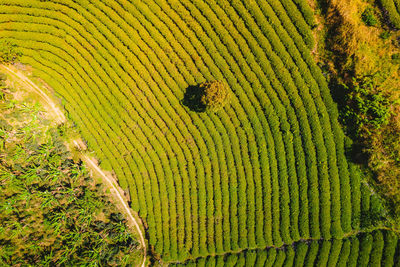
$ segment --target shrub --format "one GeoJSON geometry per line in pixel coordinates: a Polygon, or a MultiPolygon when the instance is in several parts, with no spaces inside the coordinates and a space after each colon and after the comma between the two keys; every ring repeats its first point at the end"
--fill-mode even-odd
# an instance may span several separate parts
{"type": "Polygon", "coordinates": [[[400,53],[395,53],[397,54],[394,54],[391,56],[393,63],[398,64],[400,64],[400,53]]]}
{"type": "Polygon", "coordinates": [[[229,100],[229,91],[227,86],[223,83],[219,81],[214,81],[210,82],[205,82],[199,85],[199,87],[203,89],[203,94],[201,98],[201,102],[205,105],[206,109],[215,112],[221,109],[226,105],[229,100]]]}
{"type": "MultiPolygon", "coordinates": [[[[381,92],[375,92],[375,84],[373,76],[367,76],[357,80],[354,80],[351,86],[353,88],[347,88],[350,93],[346,96],[348,104],[345,111],[344,116],[345,120],[348,120],[349,124],[348,125],[356,126],[355,130],[359,135],[363,130],[367,130],[372,127],[375,129],[379,129],[383,125],[387,124],[391,114],[390,109],[390,102],[381,92]]],[[[367,135],[368,131],[366,131],[367,135]]]]}
{"type": "Polygon", "coordinates": [[[389,38],[390,38],[391,34],[389,31],[385,31],[383,32],[378,36],[382,39],[385,40],[389,38]]]}
{"type": "Polygon", "coordinates": [[[18,59],[19,56],[21,56],[21,52],[19,52],[15,44],[11,43],[10,41],[4,40],[0,40],[0,63],[10,63],[18,59]]]}
{"type": "Polygon", "coordinates": [[[364,23],[368,26],[375,26],[378,22],[374,14],[374,12],[373,8],[369,7],[367,8],[366,8],[362,14],[362,19],[364,23]]]}

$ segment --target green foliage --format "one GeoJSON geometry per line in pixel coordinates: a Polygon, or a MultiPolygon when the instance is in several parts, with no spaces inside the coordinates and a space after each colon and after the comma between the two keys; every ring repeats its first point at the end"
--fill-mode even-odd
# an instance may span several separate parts
{"type": "Polygon", "coordinates": [[[367,7],[362,14],[362,19],[364,23],[368,26],[376,26],[378,22],[376,17],[374,13],[374,9],[371,7],[367,7]]]}
{"type": "Polygon", "coordinates": [[[18,48],[16,44],[11,42],[11,41],[2,39],[4,40],[0,40],[0,63],[11,63],[17,60],[22,55],[18,48]]]}
{"type": "Polygon", "coordinates": [[[187,262],[183,264],[172,264],[172,266],[215,266],[215,262],[221,262],[221,266],[237,266],[336,266],[395,266],[394,262],[398,262],[398,255],[394,254],[396,246],[400,245],[398,233],[382,230],[376,230],[369,233],[360,233],[353,237],[347,238],[341,240],[317,241],[319,240],[297,242],[290,246],[286,246],[281,248],[270,248],[263,250],[250,250],[235,254],[231,254],[220,256],[209,257],[187,262]]]}
{"type": "MultiPolygon", "coordinates": [[[[12,108],[1,109],[2,123],[0,133],[0,214],[0,262],[1,266],[30,265],[40,266],[67,265],[100,265],[117,266],[135,263],[138,254],[137,249],[138,243],[130,232],[126,225],[126,221],[120,213],[116,213],[115,206],[111,204],[100,185],[96,185],[81,162],[73,162],[70,155],[55,128],[46,126],[41,118],[41,112],[33,104],[16,102],[12,108]]],[[[2,100],[1,105],[7,107],[13,96],[7,93],[9,100],[2,100]]]]}
{"type": "Polygon", "coordinates": [[[222,82],[218,81],[213,81],[211,82],[205,82],[199,85],[199,87],[203,93],[201,100],[202,104],[209,110],[215,112],[220,110],[221,109],[228,103],[229,99],[229,90],[227,86],[222,82]]]}
{"type": "Polygon", "coordinates": [[[396,64],[400,64],[400,53],[395,53],[397,54],[393,54],[391,57],[394,63],[396,64]]]}
{"type": "Polygon", "coordinates": [[[351,87],[344,86],[347,90],[346,101],[348,104],[344,112],[344,117],[348,122],[347,124],[358,134],[370,134],[370,129],[380,129],[382,126],[387,124],[391,114],[390,110],[391,104],[387,97],[386,97],[381,93],[376,91],[376,80],[374,76],[366,76],[358,80],[354,79],[351,87]]]}
{"type": "Polygon", "coordinates": [[[400,6],[398,2],[398,0],[380,0],[381,4],[382,4],[383,10],[384,15],[388,16],[390,20],[390,24],[395,27],[395,28],[400,29],[400,6]]]}
{"type": "Polygon", "coordinates": [[[391,36],[391,35],[390,31],[385,31],[383,32],[378,36],[384,40],[386,40],[390,38],[391,36]]]}

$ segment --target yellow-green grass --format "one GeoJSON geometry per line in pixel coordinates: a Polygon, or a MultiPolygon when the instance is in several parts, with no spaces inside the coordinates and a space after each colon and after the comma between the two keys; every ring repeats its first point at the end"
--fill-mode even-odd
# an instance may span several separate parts
{"type": "Polygon", "coordinates": [[[54,0],[50,1],[24,0],[0,0],[0,36],[18,45],[23,54],[21,62],[33,66],[37,75],[49,84],[63,100],[66,110],[98,157],[103,168],[114,171],[122,188],[129,192],[133,207],[143,219],[147,227],[149,243],[164,260],[174,262],[230,252],[290,244],[301,239],[340,238],[347,233],[362,226],[361,215],[369,212],[370,206],[362,202],[370,197],[369,190],[362,191],[358,169],[347,161],[345,151],[347,142],[337,120],[337,109],[331,98],[325,78],[311,57],[310,50],[313,46],[311,10],[305,0],[285,1],[274,0],[262,1],[195,0],[191,1],[137,0],[54,0]],[[196,113],[182,104],[186,87],[210,80],[220,80],[229,85],[231,91],[230,104],[217,113],[196,113]]]}

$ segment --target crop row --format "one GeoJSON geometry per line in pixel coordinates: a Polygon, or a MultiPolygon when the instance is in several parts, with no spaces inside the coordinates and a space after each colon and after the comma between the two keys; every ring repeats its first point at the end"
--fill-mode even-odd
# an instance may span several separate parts
{"type": "MultiPolygon", "coordinates": [[[[328,156],[332,156],[332,164],[330,168],[330,171],[333,173],[337,173],[335,164],[335,152],[333,151],[329,153],[328,156]]],[[[326,138],[327,142],[330,142],[330,145],[326,147],[329,148],[334,148],[334,146],[332,142],[332,137],[328,135],[326,138]]],[[[312,123],[311,125],[314,133],[315,132],[320,132],[319,127],[318,125],[315,125],[314,128],[312,123]]],[[[271,41],[272,44],[279,44],[279,40],[277,39],[271,41]]],[[[303,69],[299,69],[302,71],[305,71],[301,74],[306,75],[307,73],[307,68],[303,69]]],[[[329,127],[329,122],[326,122],[325,120],[325,128],[328,129],[329,127]]],[[[276,51],[285,51],[278,47],[274,50],[276,51]]],[[[299,82],[295,83],[297,84],[301,84],[301,80],[299,77],[301,76],[297,76],[299,82]]],[[[311,118],[309,119],[311,122],[315,121],[315,118],[311,118]]],[[[322,144],[322,141],[315,140],[318,145],[318,142],[322,144]]],[[[282,77],[283,82],[285,78],[285,77],[289,77],[286,75],[282,77]]],[[[307,100],[307,99],[305,100],[309,102],[307,103],[312,103],[312,100],[307,100]]],[[[321,131],[324,133],[330,133],[330,131],[321,131]]],[[[290,83],[289,85],[284,88],[286,89],[290,88],[290,83]]],[[[334,177],[337,177],[337,175],[335,176],[331,177],[336,179],[333,179],[331,180],[335,181],[333,180],[338,179],[334,177]]],[[[266,36],[273,36],[273,34],[266,34],[266,36]]],[[[291,67],[288,68],[294,69],[295,67],[295,65],[294,65],[291,67]]],[[[325,154],[324,150],[319,153],[321,154],[325,154]]],[[[337,234],[337,236],[340,236],[340,229],[337,234]]],[[[292,55],[296,55],[294,50],[294,52],[290,54],[292,55]]],[[[301,59],[300,57],[300,60],[298,58],[297,61],[299,62],[301,59]]],[[[322,146],[318,146],[317,144],[317,148],[320,147],[322,148],[322,146]]],[[[251,29],[254,29],[256,27],[251,27],[251,29]]],[[[280,34],[279,36],[285,36],[281,34],[280,34]]],[[[308,81],[312,81],[312,76],[311,79],[308,81]]],[[[312,104],[311,106],[311,112],[312,110],[312,104]]],[[[303,90],[300,90],[300,94],[302,91],[303,90]]],[[[297,75],[295,72],[294,75],[297,75]]],[[[294,101],[297,101],[295,98],[294,101]]],[[[328,199],[328,196],[325,198],[328,199]]],[[[332,203],[335,204],[335,201],[332,203]]],[[[291,42],[287,42],[285,43],[289,43],[291,42]]],[[[306,87],[306,86],[304,87],[305,89],[306,87]]],[[[307,97],[307,96],[308,95],[304,96],[307,97]]],[[[315,112],[314,114],[317,112],[313,111],[315,112]]],[[[332,183],[333,185],[335,184],[333,183],[332,183]]],[[[338,208],[335,209],[338,210],[338,208]]],[[[267,53],[270,54],[272,53],[267,53]]],[[[305,90],[306,93],[306,88],[305,90]]],[[[336,215],[337,217],[337,212],[336,215]]]]}
{"type": "Polygon", "coordinates": [[[391,21],[396,28],[400,29],[400,2],[397,0],[380,0],[383,7],[387,12],[391,21]]]}
{"type": "MultiPolygon", "coordinates": [[[[241,159],[239,156],[238,161],[239,164],[241,160],[241,159]]],[[[235,231],[236,233],[238,232],[236,231],[235,231]]],[[[233,205],[232,207],[234,207],[233,205]]]]}
{"type": "Polygon", "coordinates": [[[316,25],[316,23],[313,10],[311,8],[308,1],[303,0],[293,0],[293,1],[296,5],[303,15],[304,18],[308,25],[312,28],[316,25]]]}
{"type": "MultiPolygon", "coordinates": [[[[286,226],[285,224],[286,228],[281,231],[288,233],[287,224],[286,226]]],[[[284,219],[280,221],[283,223],[287,221],[287,220],[284,219]]],[[[283,192],[287,192],[285,189],[282,189],[286,191],[283,192]]],[[[219,50],[222,50],[220,49],[219,48],[218,46],[218,49],[219,50]]],[[[242,67],[243,69],[243,65],[241,65],[242,67]]],[[[204,23],[201,24],[204,25],[204,23]]],[[[288,240],[288,238],[285,239],[288,240]]],[[[241,47],[243,47],[242,45],[241,47]]],[[[327,203],[326,201],[325,203],[327,203]]],[[[329,210],[328,211],[329,213],[329,210]]]]}
{"type": "MultiPolygon", "coordinates": [[[[153,170],[153,167],[149,166],[145,169],[152,170],[153,170]]],[[[152,162],[156,162],[156,160],[149,160],[147,161],[151,164],[152,162]]],[[[157,196],[160,194],[157,192],[153,191],[156,197],[157,196]]],[[[52,56],[55,57],[52,55],[48,55],[47,58],[52,58],[52,56]]],[[[108,124],[109,124],[113,125],[111,123],[113,122],[109,121],[108,120],[108,124]]],[[[136,143],[143,143],[143,140],[142,142],[136,141],[136,143]]],[[[119,151],[119,153],[123,153],[123,151],[119,151]]],[[[59,63],[58,63],[57,65],[63,65],[59,63]]],[[[123,136],[124,135],[119,135],[119,137],[123,136]]],[[[69,72],[72,72],[72,70],[69,70],[69,72]]],[[[100,128],[104,128],[104,126],[102,127],[98,127],[100,128]]],[[[160,166],[163,164],[159,164],[160,166]]],[[[77,76],[78,75],[74,76],[77,77],[77,76]]],[[[146,153],[145,156],[147,155],[146,153]]],[[[58,53],[60,53],[59,51],[58,53]]],[[[66,58],[68,58],[67,56],[66,58]]],[[[154,174],[153,176],[155,176],[154,174]]],[[[161,173],[160,174],[161,176],[161,173]]],[[[165,204],[165,201],[164,202],[165,204]]]]}
{"type": "Polygon", "coordinates": [[[399,236],[392,231],[377,230],[370,233],[363,233],[356,236],[341,240],[321,241],[314,241],[306,243],[301,242],[297,243],[294,247],[290,246],[278,249],[273,248],[265,250],[251,250],[237,254],[231,254],[205,258],[201,258],[195,261],[186,262],[184,266],[279,266],[360,266],[397,266],[400,261],[400,255],[397,253],[400,248],[399,236]]]}
{"type": "MultiPolygon", "coordinates": [[[[251,94],[251,89],[248,82],[249,78],[243,77],[242,70],[247,64],[245,60],[242,60],[242,62],[238,63],[241,67],[240,69],[234,59],[240,58],[240,55],[231,56],[230,52],[236,49],[229,49],[218,41],[218,38],[208,29],[207,33],[202,36],[207,43],[209,34],[211,35],[212,41],[217,47],[210,47],[210,48],[213,54],[220,53],[227,62],[235,74],[242,87],[246,89],[247,95],[250,99],[251,103],[258,103],[257,99],[251,94]]],[[[287,178],[285,149],[283,146],[284,144],[280,135],[279,129],[279,125],[276,120],[275,122],[271,121],[269,127],[273,127],[272,132],[276,150],[281,151],[278,155],[279,174],[281,178],[281,187],[274,187],[284,192],[283,197],[281,202],[283,205],[283,214],[288,214],[289,210],[287,205],[288,201],[287,202],[288,196],[285,194],[289,191],[284,188],[287,187],[287,178]]],[[[254,118],[259,118],[262,124],[261,126],[259,126],[259,122],[255,121],[252,128],[258,133],[257,128],[267,124],[266,119],[268,120],[274,119],[270,117],[265,118],[260,106],[255,106],[256,110],[256,114],[260,114],[254,118]]],[[[285,241],[290,241],[289,233],[286,229],[282,229],[281,232],[286,235],[285,241]]],[[[247,107],[246,103],[248,100],[244,98],[245,94],[239,94],[240,100],[247,107]]],[[[234,77],[228,70],[223,69],[227,73],[226,76],[234,77]]],[[[283,222],[287,222],[289,217],[286,217],[280,221],[283,222]]],[[[255,112],[248,109],[247,114],[251,114],[255,112]]],[[[223,68],[226,63],[220,64],[220,68],[223,68]]],[[[275,185],[278,185],[279,181],[275,180],[275,185]]],[[[215,19],[211,24],[218,23],[215,19]]],[[[248,68],[244,70],[245,74],[247,70],[252,71],[248,68]]],[[[208,23],[204,20],[203,26],[208,23]]],[[[262,135],[262,129],[260,129],[260,135],[262,135]]],[[[194,2],[194,4],[199,4],[198,2],[194,2]]],[[[266,126],[264,126],[264,130],[265,132],[266,126]]],[[[279,198],[278,194],[275,198],[279,198]]],[[[191,8],[195,8],[192,5],[191,8]]],[[[192,9],[191,12],[195,12],[192,9]]],[[[263,146],[261,143],[259,146],[263,146]]]]}
{"type": "Polygon", "coordinates": [[[312,34],[310,26],[308,25],[303,16],[296,5],[291,1],[287,1],[271,0],[269,2],[274,9],[277,15],[283,17],[282,20],[285,20],[285,16],[289,17],[292,23],[296,28],[299,33],[301,34],[304,41],[309,49],[314,49],[315,41],[312,34]],[[283,11],[281,7],[285,8],[283,11]]]}
{"type": "MultiPolygon", "coordinates": [[[[324,107],[319,96],[320,92],[326,105],[330,120],[332,129],[334,134],[333,138],[336,144],[337,156],[337,163],[339,167],[341,199],[344,205],[341,206],[342,212],[342,224],[345,230],[349,231],[351,213],[348,207],[350,207],[349,203],[350,199],[349,183],[346,159],[344,155],[344,149],[343,134],[337,121],[337,113],[335,105],[332,103],[326,83],[320,71],[314,64],[309,52],[305,49],[301,38],[286,19],[282,19],[284,27],[293,39],[293,41],[285,37],[286,32],[279,28],[279,22],[273,22],[272,25],[283,40],[288,40],[284,42],[291,55],[296,55],[300,52],[302,56],[295,56],[294,58],[299,69],[303,71],[302,75],[306,77],[306,81],[311,82],[311,93],[315,101],[321,103],[320,107],[324,107]],[[318,84],[317,86],[314,82],[314,78],[318,84]],[[307,72],[310,70],[310,74],[307,72]],[[298,52],[296,50],[297,47],[298,52]]],[[[338,192],[338,187],[334,186],[339,184],[330,182],[333,187],[332,196],[339,195],[333,192],[338,192]]],[[[324,132],[332,132],[329,129],[329,122],[325,120],[325,123],[321,126],[328,125],[324,132]]],[[[340,210],[338,206],[331,211],[338,214],[340,210]]],[[[331,157],[333,164],[335,164],[335,158],[331,157]]],[[[332,143],[332,138],[328,142],[332,143]]],[[[328,155],[333,155],[333,153],[329,153],[328,155]]],[[[334,232],[339,233],[339,232],[334,230],[334,232]]],[[[337,177],[335,174],[333,177],[337,177]]]]}

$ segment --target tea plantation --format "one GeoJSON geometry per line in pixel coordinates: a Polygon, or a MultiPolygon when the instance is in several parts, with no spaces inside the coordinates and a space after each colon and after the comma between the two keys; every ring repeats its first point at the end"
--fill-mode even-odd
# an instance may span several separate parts
{"type": "Polygon", "coordinates": [[[390,254],[393,262],[398,237],[390,232],[379,231],[368,234],[356,235],[361,230],[383,227],[381,220],[387,214],[379,197],[371,191],[358,167],[348,160],[347,150],[351,145],[338,122],[338,110],[332,99],[324,74],[310,53],[316,46],[312,30],[317,23],[307,0],[50,0],[0,0],[0,38],[16,44],[22,54],[20,62],[33,67],[36,75],[45,81],[61,99],[70,117],[101,163],[102,168],[114,171],[121,187],[129,193],[132,207],[143,220],[152,254],[163,262],[180,263],[197,259],[199,265],[222,263],[230,266],[269,262],[313,263],[318,260],[335,262],[348,260],[380,261],[384,253],[390,254]],[[190,88],[207,81],[222,81],[229,89],[229,102],[217,112],[193,110],[184,100],[190,88]],[[393,240],[390,244],[383,244],[386,239],[393,240]],[[285,248],[277,251],[266,247],[285,248]],[[249,252],[226,256],[245,250],[249,252]]]}

